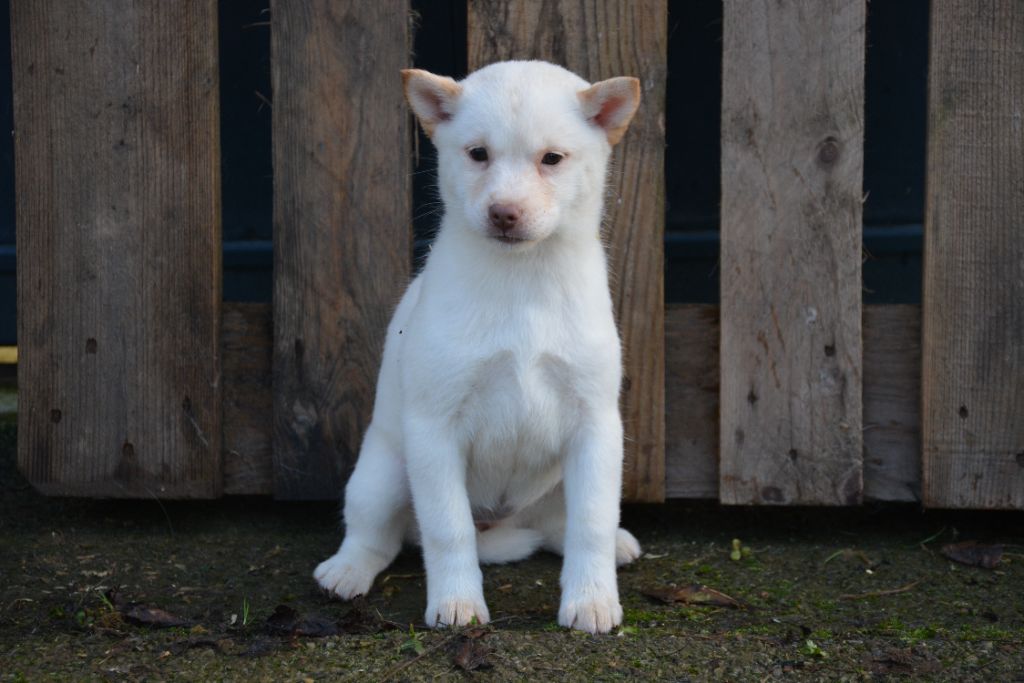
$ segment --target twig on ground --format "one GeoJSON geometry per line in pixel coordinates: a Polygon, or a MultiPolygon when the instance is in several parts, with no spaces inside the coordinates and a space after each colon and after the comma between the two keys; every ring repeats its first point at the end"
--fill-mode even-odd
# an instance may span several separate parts
{"type": "Polygon", "coordinates": [[[948,529],[945,525],[941,530],[922,540],[908,547],[913,547],[918,546],[923,549],[927,549],[926,544],[935,540],[941,536],[948,529]]]}
{"type": "Polygon", "coordinates": [[[910,591],[919,584],[922,580],[916,580],[911,583],[901,587],[893,589],[881,590],[858,594],[846,594],[840,595],[838,599],[848,601],[866,599],[874,597],[883,597],[902,593],[910,591]]]}
{"type": "Polygon", "coordinates": [[[432,653],[447,645],[458,636],[461,635],[461,630],[459,631],[454,631],[437,643],[426,648],[419,654],[413,658],[394,666],[382,674],[382,680],[386,681],[390,679],[398,673],[432,653]]]}
{"type": "Polygon", "coordinates": [[[392,579],[409,579],[422,578],[426,575],[421,572],[420,573],[398,574],[388,574],[382,579],[381,584],[385,584],[392,579]]]}
{"type": "Polygon", "coordinates": [[[836,551],[826,558],[823,562],[823,566],[827,564],[838,557],[851,558],[859,559],[866,567],[870,568],[874,566],[874,564],[863,551],[855,550],[851,548],[845,548],[836,551]]]}
{"type": "Polygon", "coordinates": [[[382,675],[381,680],[385,681],[390,679],[397,673],[405,669],[434,652],[449,644],[458,637],[466,634],[467,630],[475,628],[483,628],[498,623],[516,619],[515,614],[510,616],[492,620],[483,626],[468,626],[457,630],[453,630],[440,641],[426,648],[419,654],[413,658],[394,666],[389,669],[382,675]]]}

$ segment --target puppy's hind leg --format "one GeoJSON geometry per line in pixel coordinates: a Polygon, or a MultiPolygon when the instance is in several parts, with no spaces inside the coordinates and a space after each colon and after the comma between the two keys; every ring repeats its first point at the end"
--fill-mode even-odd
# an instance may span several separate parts
{"type": "MultiPolygon", "coordinates": [[[[535,505],[531,512],[531,527],[536,528],[543,536],[542,547],[550,552],[564,556],[566,521],[564,490],[559,486],[535,505]]],[[[619,527],[616,531],[616,542],[615,553],[617,566],[622,566],[630,563],[640,557],[642,551],[638,540],[626,529],[619,527]]]]}
{"type": "Polygon", "coordinates": [[[339,550],[315,569],[314,577],[322,588],[346,600],[368,592],[376,575],[392,562],[400,550],[410,516],[410,496],[402,459],[389,442],[371,425],[366,435],[357,464],[346,488],[344,510],[346,533],[339,550]]]}
{"type": "Polygon", "coordinates": [[[616,532],[616,566],[622,566],[628,564],[639,558],[642,552],[641,547],[638,541],[630,532],[620,526],[616,532]]]}

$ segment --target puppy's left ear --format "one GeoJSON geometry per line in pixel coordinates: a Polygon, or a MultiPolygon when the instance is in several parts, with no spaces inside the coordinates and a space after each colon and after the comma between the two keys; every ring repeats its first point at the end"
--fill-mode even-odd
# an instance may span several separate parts
{"type": "Polygon", "coordinates": [[[589,88],[578,93],[578,97],[585,117],[593,124],[598,126],[604,130],[611,145],[617,144],[625,133],[631,120],[639,105],[640,99],[640,81],[635,77],[617,77],[595,83],[589,88]]]}

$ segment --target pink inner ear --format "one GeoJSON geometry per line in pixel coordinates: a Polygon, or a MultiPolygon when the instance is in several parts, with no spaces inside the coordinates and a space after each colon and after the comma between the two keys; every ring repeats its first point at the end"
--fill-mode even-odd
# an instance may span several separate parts
{"type": "Polygon", "coordinates": [[[428,104],[434,115],[435,120],[439,122],[448,120],[452,117],[444,108],[444,100],[436,91],[430,90],[423,91],[423,97],[427,100],[428,104]]]}
{"type": "Polygon", "coordinates": [[[606,129],[613,125],[612,120],[616,112],[620,109],[624,102],[623,98],[619,97],[609,97],[602,105],[598,113],[592,117],[592,121],[599,126],[606,129]]]}

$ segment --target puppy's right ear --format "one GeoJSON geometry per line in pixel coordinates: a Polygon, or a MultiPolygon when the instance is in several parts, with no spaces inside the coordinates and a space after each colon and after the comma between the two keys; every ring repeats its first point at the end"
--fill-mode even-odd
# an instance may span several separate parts
{"type": "Polygon", "coordinates": [[[402,73],[405,95],[412,109],[426,133],[431,137],[437,124],[449,120],[454,113],[456,103],[462,91],[462,87],[451,78],[439,76],[420,69],[403,69],[402,73]]]}

